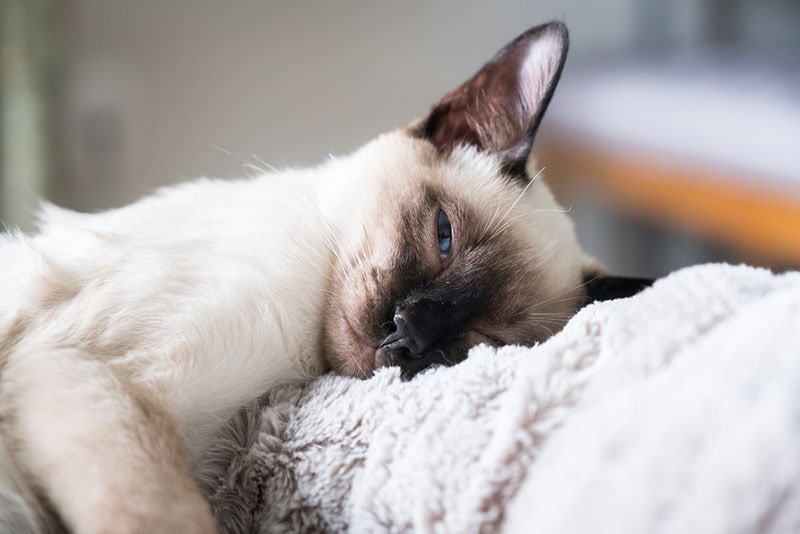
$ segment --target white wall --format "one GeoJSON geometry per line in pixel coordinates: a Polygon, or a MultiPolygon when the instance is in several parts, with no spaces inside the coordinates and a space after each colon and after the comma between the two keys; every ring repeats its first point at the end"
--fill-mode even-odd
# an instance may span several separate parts
{"type": "Polygon", "coordinates": [[[566,21],[572,32],[572,61],[601,51],[629,45],[633,37],[637,0],[610,0],[601,2],[544,0],[375,2],[351,0],[331,2],[287,2],[200,0],[72,0],[69,76],[65,97],[66,160],[58,187],[66,204],[88,210],[130,201],[158,185],[204,175],[229,177],[243,175],[242,163],[259,159],[276,166],[312,164],[332,153],[347,152],[378,133],[403,124],[426,111],[439,96],[466,78],[501,46],[526,28],[556,17],[566,21]]]}

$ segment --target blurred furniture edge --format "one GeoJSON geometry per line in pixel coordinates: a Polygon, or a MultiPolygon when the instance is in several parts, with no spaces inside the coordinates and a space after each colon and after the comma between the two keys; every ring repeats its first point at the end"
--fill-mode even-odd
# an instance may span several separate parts
{"type": "Polygon", "coordinates": [[[596,66],[565,79],[564,90],[557,94],[545,128],[537,142],[537,153],[548,180],[563,203],[575,187],[599,196],[624,212],[665,227],[676,228],[721,244],[748,262],[788,267],[800,265],[800,58],[775,62],[761,58],[699,57],[663,62],[634,60],[596,66]]]}
{"type": "Polygon", "coordinates": [[[568,198],[571,188],[578,187],[594,192],[629,214],[663,225],[677,228],[722,243],[754,263],[765,262],[795,266],[800,265],[800,195],[787,195],[778,190],[751,185],[739,177],[732,179],[718,169],[671,162],[567,135],[550,135],[539,145],[540,162],[546,169],[546,178],[556,191],[560,199],[568,198]]]}

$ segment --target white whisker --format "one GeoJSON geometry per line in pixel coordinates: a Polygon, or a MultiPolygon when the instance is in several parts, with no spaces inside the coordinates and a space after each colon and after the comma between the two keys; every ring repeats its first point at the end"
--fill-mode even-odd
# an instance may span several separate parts
{"type": "Polygon", "coordinates": [[[267,162],[255,154],[250,155],[258,162],[262,164],[265,168],[277,173],[281,172],[278,168],[271,164],[267,162]]]}
{"type": "Polygon", "coordinates": [[[529,181],[508,209],[504,212],[499,221],[495,223],[496,215],[492,217],[480,237],[483,237],[489,227],[494,224],[498,226],[497,234],[502,233],[510,226],[506,223],[509,216],[533,184],[538,180],[545,170],[544,166],[542,169],[538,171],[536,175],[529,181]]]}
{"type": "Polygon", "coordinates": [[[224,153],[231,156],[237,155],[239,154],[235,154],[228,150],[220,146],[215,144],[210,144],[211,147],[224,153]]]}

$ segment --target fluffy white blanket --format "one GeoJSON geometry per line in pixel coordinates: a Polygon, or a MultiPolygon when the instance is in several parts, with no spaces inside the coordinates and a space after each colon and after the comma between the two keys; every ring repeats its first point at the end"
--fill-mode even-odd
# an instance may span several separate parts
{"type": "Polygon", "coordinates": [[[743,266],[703,265],[676,272],[635,297],[591,305],[579,312],[559,334],[536,347],[474,348],[467,361],[455,367],[433,369],[404,384],[395,369],[382,370],[366,382],[328,375],[305,386],[290,386],[271,392],[260,406],[243,411],[200,468],[200,475],[223,529],[229,532],[324,531],[515,532],[601,533],[682,532],[800,532],[800,273],[776,274],[743,266]]]}

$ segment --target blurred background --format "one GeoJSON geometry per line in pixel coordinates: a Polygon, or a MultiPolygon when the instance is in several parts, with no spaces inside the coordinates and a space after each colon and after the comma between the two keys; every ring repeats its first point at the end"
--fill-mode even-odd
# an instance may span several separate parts
{"type": "Polygon", "coordinates": [[[800,3],[796,0],[606,0],[591,2],[576,0],[381,2],[346,0],[336,2],[217,0],[0,0],[0,221],[29,230],[39,197],[74,209],[96,211],[127,203],[159,186],[202,176],[240,177],[249,165],[279,167],[309,165],[354,149],[372,137],[423,114],[438,97],[468,77],[500,47],[527,28],[552,18],[564,19],[571,31],[571,52],[564,75],[535,145],[549,182],[575,218],[583,245],[617,273],[659,276],[685,265],[708,261],[746,262],[780,269],[800,266],[800,3]]]}

